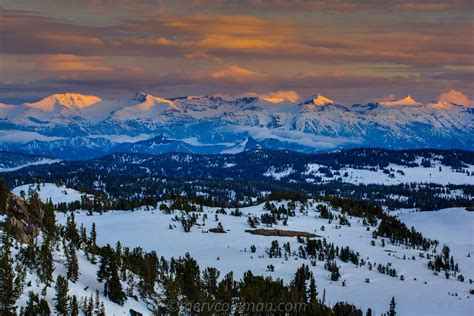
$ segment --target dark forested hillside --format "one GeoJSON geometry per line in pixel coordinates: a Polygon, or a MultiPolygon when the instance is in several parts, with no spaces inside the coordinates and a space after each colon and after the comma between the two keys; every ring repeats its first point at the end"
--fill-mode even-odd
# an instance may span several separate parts
{"type": "Polygon", "coordinates": [[[5,172],[2,176],[9,186],[38,181],[61,182],[90,193],[105,193],[110,196],[129,200],[139,197],[152,197],[158,199],[175,194],[183,194],[211,199],[225,205],[238,205],[262,196],[263,192],[290,191],[319,195],[339,195],[380,202],[391,208],[402,207],[416,207],[423,210],[428,210],[453,206],[473,206],[472,198],[474,153],[460,150],[412,150],[398,151],[378,149],[351,149],[351,150],[320,154],[305,154],[288,151],[253,150],[233,155],[196,155],[180,153],[170,153],[157,156],[142,154],[114,154],[100,158],[86,161],[68,161],[52,164],[29,166],[11,173],[5,172]],[[398,183],[359,183],[347,177],[348,170],[363,170],[372,172],[389,180],[405,174],[406,168],[429,168],[429,177],[398,183]],[[465,181],[457,184],[441,184],[431,179],[431,172],[442,172],[443,170],[464,177],[465,181]],[[318,166],[317,173],[310,173],[309,168],[314,165],[318,166]]]}

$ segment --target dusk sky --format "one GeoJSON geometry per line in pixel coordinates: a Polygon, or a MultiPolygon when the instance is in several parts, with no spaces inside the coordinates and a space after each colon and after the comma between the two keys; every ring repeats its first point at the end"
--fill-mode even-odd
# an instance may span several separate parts
{"type": "Polygon", "coordinates": [[[76,92],[104,97],[121,97],[131,95],[138,90],[164,97],[210,94],[219,94],[232,97],[244,95],[277,94],[300,100],[319,92],[340,103],[368,102],[381,99],[403,97],[408,94],[425,103],[435,99],[442,93],[454,89],[473,99],[474,79],[473,0],[436,1],[307,1],[263,0],[229,1],[219,0],[171,1],[162,0],[74,1],[70,0],[44,1],[1,0],[0,5],[0,102],[15,104],[38,99],[53,93],[76,92]]]}

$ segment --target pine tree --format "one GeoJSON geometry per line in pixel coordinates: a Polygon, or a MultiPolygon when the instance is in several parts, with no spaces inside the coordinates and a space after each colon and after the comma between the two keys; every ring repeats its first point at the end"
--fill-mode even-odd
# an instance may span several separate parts
{"type": "Polygon", "coordinates": [[[51,241],[49,236],[45,234],[42,246],[40,247],[39,258],[39,265],[38,276],[41,282],[45,284],[47,288],[48,288],[53,280],[52,276],[54,269],[53,258],[51,246],[51,241]]]}
{"type": "Polygon", "coordinates": [[[68,216],[66,226],[66,238],[71,241],[76,245],[80,244],[79,243],[80,238],[79,233],[76,226],[74,213],[72,212],[70,216],[68,216]]]}
{"type": "Polygon", "coordinates": [[[50,198],[46,204],[43,219],[43,225],[44,231],[52,237],[55,236],[56,230],[56,222],[54,210],[54,206],[50,198]]]}
{"type": "Polygon", "coordinates": [[[389,316],[395,316],[396,314],[395,308],[396,306],[395,298],[393,296],[390,302],[390,306],[389,313],[388,311],[389,316]]]}
{"type": "Polygon", "coordinates": [[[100,299],[99,292],[100,291],[96,290],[96,294],[94,304],[96,305],[94,306],[96,311],[98,311],[100,306],[100,299]]]}
{"type": "Polygon", "coordinates": [[[65,315],[67,315],[69,311],[68,307],[69,303],[68,290],[68,282],[66,278],[60,275],[59,275],[56,280],[56,284],[55,288],[56,292],[55,301],[56,301],[55,308],[58,314],[65,315]]]}
{"type": "Polygon", "coordinates": [[[76,282],[78,278],[79,274],[79,267],[78,262],[75,245],[71,242],[70,241],[66,249],[66,256],[67,274],[67,278],[73,282],[76,282]]]}
{"type": "Polygon", "coordinates": [[[219,277],[220,273],[217,269],[212,267],[207,267],[203,272],[203,279],[206,289],[211,295],[215,296],[217,291],[217,281],[219,277]]]}
{"type": "Polygon", "coordinates": [[[16,302],[23,290],[24,276],[24,271],[19,270],[19,265],[16,272],[13,266],[13,261],[11,253],[11,242],[10,237],[4,233],[3,238],[2,246],[0,250],[0,314],[5,316],[12,315],[16,315],[16,302]]]}
{"type": "Polygon", "coordinates": [[[309,302],[312,303],[316,302],[317,298],[317,289],[315,280],[313,275],[312,274],[310,278],[309,293],[309,302]]]}
{"type": "Polygon", "coordinates": [[[20,250],[21,256],[22,254],[21,261],[22,263],[26,268],[31,269],[35,266],[36,262],[36,254],[38,249],[37,249],[36,245],[32,242],[31,242],[27,244],[26,248],[21,248],[20,250]]]}
{"type": "Polygon", "coordinates": [[[97,240],[96,226],[95,221],[92,225],[89,242],[89,246],[91,255],[91,261],[94,265],[96,262],[96,255],[97,249],[96,238],[97,240]]]}
{"type": "Polygon", "coordinates": [[[104,303],[102,302],[101,301],[100,307],[98,312],[98,316],[106,316],[106,312],[104,303]]]}
{"type": "Polygon", "coordinates": [[[155,283],[158,276],[158,258],[155,252],[151,252],[144,255],[142,263],[140,268],[139,273],[140,280],[138,285],[141,296],[145,298],[155,293],[155,283]]]}
{"type": "Polygon", "coordinates": [[[39,315],[50,315],[51,313],[51,312],[47,299],[44,297],[42,297],[39,302],[39,315]]]}
{"type": "Polygon", "coordinates": [[[94,312],[94,307],[92,293],[87,303],[87,308],[85,314],[88,316],[93,316],[94,312]]]}
{"type": "Polygon", "coordinates": [[[31,291],[30,291],[28,295],[28,299],[26,307],[24,312],[25,312],[26,315],[38,315],[39,313],[39,305],[38,307],[39,301],[39,297],[31,291]]]}
{"type": "Polygon", "coordinates": [[[109,297],[110,300],[118,304],[123,305],[126,299],[126,295],[123,291],[121,283],[118,274],[118,268],[116,262],[116,256],[113,249],[108,245],[101,251],[103,252],[100,259],[100,264],[99,269],[97,273],[97,279],[100,283],[104,281],[104,295],[109,297]]]}
{"type": "Polygon", "coordinates": [[[307,266],[303,264],[300,268],[298,268],[290,284],[291,298],[292,296],[293,301],[298,302],[307,302],[307,284],[306,282],[309,278],[310,274],[309,270],[307,266]]]}
{"type": "Polygon", "coordinates": [[[7,206],[8,197],[9,195],[9,191],[5,184],[3,179],[0,179],[0,214],[5,214],[7,206]]]}
{"type": "Polygon", "coordinates": [[[30,291],[28,294],[28,300],[26,303],[26,307],[23,314],[21,312],[20,315],[24,315],[28,316],[33,315],[49,315],[51,314],[51,310],[49,308],[48,301],[43,297],[40,299],[38,295],[30,291]]]}
{"type": "Polygon", "coordinates": [[[118,271],[116,266],[114,262],[111,268],[111,277],[108,282],[108,296],[111,301],[116,303],[120,305],[123,305],[126,300],[126,296],[124,292],[123,291],[121,283],[118,275],[118,271]]]}
{"type": "Polygon", "coordinates": [[[70,308],[70,315],[73,316],[78,316],[79,314],[79,306],[76,295],[74,295],[71,297],[70,308]]]}

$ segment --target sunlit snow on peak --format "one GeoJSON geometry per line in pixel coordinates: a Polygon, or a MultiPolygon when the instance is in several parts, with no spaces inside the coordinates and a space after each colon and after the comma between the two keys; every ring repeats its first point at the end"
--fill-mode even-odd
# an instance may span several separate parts
{"type": "Polygon", "coordinates": [[[414,99],[414,98],[409,95],[404,98],[399,100],[389,101],[384,101],[379,103],[385,106],[409,106],[407,105],[418,106],[423,104],[418,102],[414,99]]]}
{"type": "Polygon", "coordinates": [[[103,100],[96,96],[88,95],[84,95],[77,93],[65,93],[63,94],[54,94],[44,98],[37,102],[31,103],[26,103],[27,106],[39,109],[45,111],[49,112],[54,111],[56,106],[61,106],[70,109],[77,109],[86,108],[103,100]]]}

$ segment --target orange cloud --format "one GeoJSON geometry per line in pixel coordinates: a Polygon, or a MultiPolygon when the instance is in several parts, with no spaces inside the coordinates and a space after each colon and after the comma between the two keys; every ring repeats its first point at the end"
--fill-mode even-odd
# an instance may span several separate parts
{"type": "Polygon", "coordinates": [[[88,57],[78,56],[70,54],[56,54],[54,55],[47,55],[39,56],[36,60],[37,66],[37,70],[45,73],[52,72],[105,72],[112,71],[112,68],[104,64],[104,58],[100,57],[88,57]]]}
{"type": "Polygon", "coordinates": [[[392,9],[402,11],[434,11],[445,10],[449,9],[453,7],[453,3],[449,3],[449,1],[445,1],[447,2],[406,2],[392,5],[392,9]]]}
{"type": "Polygon", "coordinates": [[[288,100],[292,102],[297,102],[300,98],[300,97],[296,91],[290,90],[278,90],[280,91],[264,93],[259,93],[251,92],[242,94],[242,96],[246,96],[257,97],[264,99],[270,102],[276,103],[281,102],[285,100],[288,100]]]}
{"type": "Polygon", "coordinates": [[[211,74],[212,79],[224,79],[239,80],[251,78],[259,78],[263,76],[263,74],[252,71],[241,67],[236,65],[232,65],[224,69],[216,71],[211,74]]]}
{"type": "Polygon", "coordinates": [[[201,51],[194,51],[192,52],[183,54],[186,59],[195,60],[205,60],[210,61],[214,63],[221,63],[223,60],[220,58],[211,54],[201,51]]]}
{"type": "Polygon", "coordinates": [[[61,34],[40,34],[40,37],[46,40],[56,41],[66,43],[72,44],[73,45],[77,44],[84,45],[103,45],[107,42],[97,37],[93,37],[86,35],[61,34]]]}
{"type": "Polygon", "coordinates": [[[469,99],[469,97],[468,97],[461,92],[453,89],[451,90],[443,93],[438,97],[438,101],[451,103],[469,106],[474,106],[474,101],[469,99]]]}

